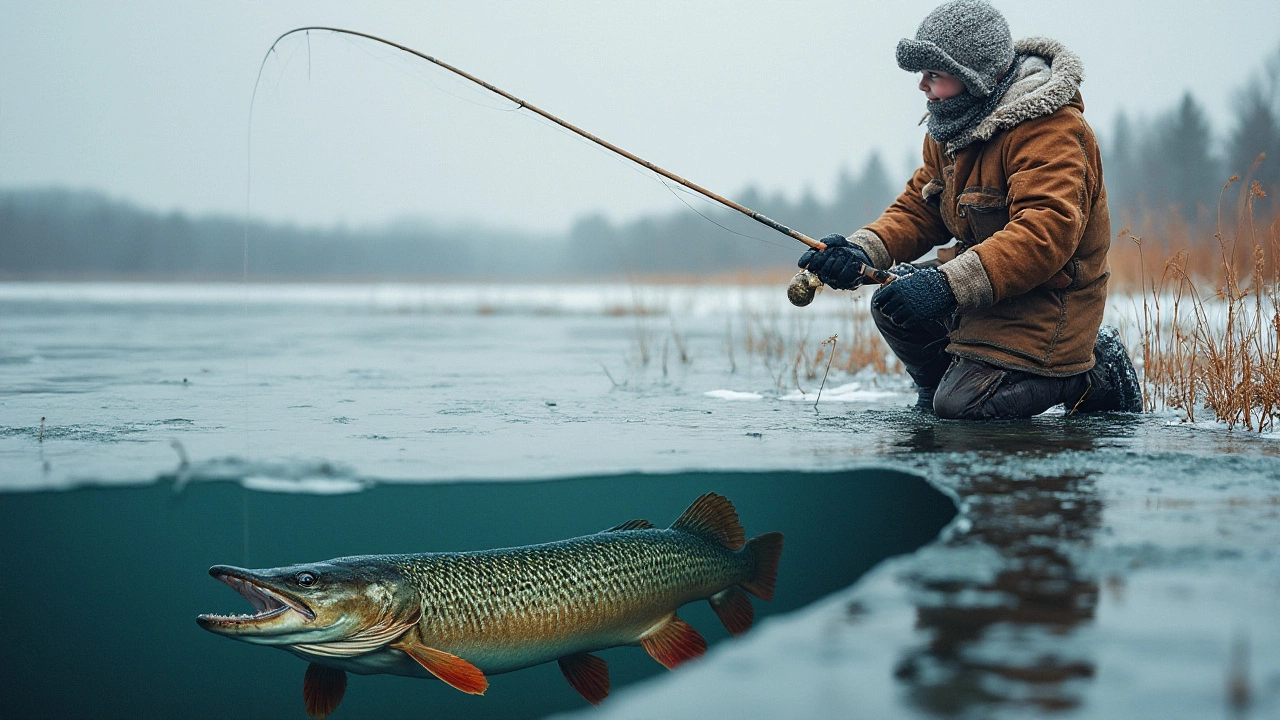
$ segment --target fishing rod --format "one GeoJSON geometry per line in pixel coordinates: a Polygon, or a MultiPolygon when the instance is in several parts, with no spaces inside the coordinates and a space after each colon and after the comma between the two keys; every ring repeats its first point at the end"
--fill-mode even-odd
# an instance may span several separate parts
{"type": "MultiPolygon", "coordinates": [[[[325,31],[362,38],[386,45],[432,63],[516,104],[518,109],[526,109],[592,142],[705,197],[799,241],[809,247],[820,251],[826,249],[825,244],[753,210],[698,185],[543,110],[489,83],[446,62],[398,43],[364,32],[329,26],[306,26],[290,30],[282,34],[274,41],[264,57],[258,73],[259,81],[266,62],[280,41],[296,33],[313,31],[325,31]]],[[[807,306],[823,283],[810,271],[802,269],[792,280],[788,287],[788,299],[797,306],[807,306]]],[[[865,277],[880,284],[891,282],[894,276],[888,272],[863,265],[861,271],[865,277]]]]}

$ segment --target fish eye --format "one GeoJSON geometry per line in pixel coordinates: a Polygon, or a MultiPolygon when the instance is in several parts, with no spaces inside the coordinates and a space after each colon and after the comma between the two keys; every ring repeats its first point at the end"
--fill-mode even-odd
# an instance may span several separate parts
{"type": "Polygon", "coordinates": [[[295,582],[302,587],[311,587],[316,583],[317,577],[313,574],[309,572],[300,572],[295,577],[295,582]]]}

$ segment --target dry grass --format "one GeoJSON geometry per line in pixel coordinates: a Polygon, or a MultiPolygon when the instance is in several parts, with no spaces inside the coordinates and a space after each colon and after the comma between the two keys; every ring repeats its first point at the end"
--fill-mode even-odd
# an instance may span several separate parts
{"type": "MultiPolygon", "coordinates": [[[[1185,226],[1156,244],[1126,230],[1121,232],[1136,255],[1136,278],[1142,302],[1140,321],[1144,392],[1148,411],[1162,406],[1182,411],[1191,422],[1203,407],[1231,429],[1239,427],[1260,432],[1273,429],[1280,414],[1280,274],[1276,265],[1280,252],[1280,217],[1260,225],[1254,220],[1253,203],[1265,195],[1256,182],[1250,183],[1239,206],[1243,209],[1235,219],[1219,216],[1218,229],[1211,238],[1197,242],[1185,226]]],[[[1113,253],[1113,270],[1133,271],[1113,253]]],[[[1224,194],[1238,178],[1233,177],[1224,188],[1224,194]]]]}
{"type": "Polygon", "coordinates": [[[902,373],[902,368],[885,343],[864,305],[860,303],[849,305],[838,313],[834,327],[838,342],[830,342],[828,333],[833,329],[832,323],[822,322],[822,332],[811,334],[812,320],[802,315],[773,313],[746,312],[738,321],[741,325],[736,333],[730,326],[729,338],[730,357],[735,358],[735,348],[754,358],[761,360],[773,375],[780,389],[789,385],[803,391],[802,381],[812,381],[824,374],[828,367],[851,375],[869,367],[879,374],[902,373]]]}

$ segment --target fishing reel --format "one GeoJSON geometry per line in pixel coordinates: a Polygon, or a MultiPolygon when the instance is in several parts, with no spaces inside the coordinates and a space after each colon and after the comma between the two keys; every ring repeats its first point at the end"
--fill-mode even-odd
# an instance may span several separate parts
{"type": "Polygon", "coordinates": [[[787,297],[794,306],[804,307],[812,303],[818,290],[823,286],[823,282],[813,273],[806,269],[801,269],[791,280],[787,289],[787,297]]]}
{"type": "MultiPolygon", "coordinates": [[[[812,303],[818,291],[824,284],[817,275],[806,269],[801,269],[791,280],[787,289],[787,295],[790,302],[796,307],[804,307],[812,303]]],[[[875,284],[884,285],[890,283],[896,278],[898,274],[864,265],[861,269],[861,274],[875,284]]]]}

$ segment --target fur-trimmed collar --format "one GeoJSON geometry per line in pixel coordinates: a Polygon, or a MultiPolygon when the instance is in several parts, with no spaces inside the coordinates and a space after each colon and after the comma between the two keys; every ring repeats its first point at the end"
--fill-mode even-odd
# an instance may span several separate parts
{"type": "Polygon", "coordinates": [[[951,154],[974,142],[988,140],[998,132],[1012,127],[1026,120],[1048,115],[1067,105],[1076,94],[1084,76],[1081,59],[1058,41],[1042,37],[1030,37],[1015,43],[1015,52],[1026,57],[1022,60],[1018,78],[1006,93],[994,111],[968,132],[946,143],[946,151],[951,154]]]}

